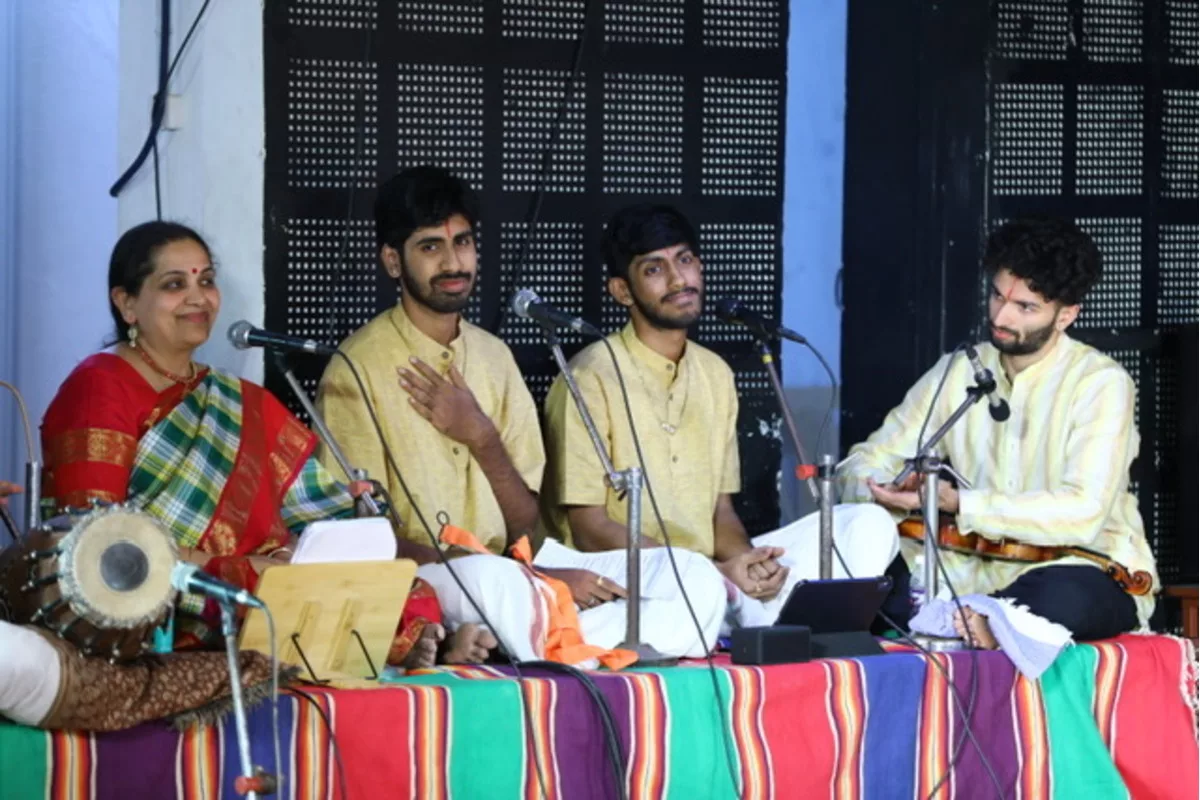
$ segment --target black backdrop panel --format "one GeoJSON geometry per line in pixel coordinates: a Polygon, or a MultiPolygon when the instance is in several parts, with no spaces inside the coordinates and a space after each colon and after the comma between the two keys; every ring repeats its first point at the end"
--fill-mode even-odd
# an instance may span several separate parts
{"type": "Polygon", "coordinates": [[[988,3],[929,4],[918,0],[851,0],[849,26],[843,349],[843,448],[866,437],[918,376],[956,342],[981,336],[986,297],[978,265],[987,233],[1003,221],[1031,211],[1072,218],[1093,236],[1104,256],[1104,277],[1087,301],[1072,334],[1110,354],[1125,366],[1139,387],[1137,419],[1143,445],[1130,477],[1164,583],[1194,582],[1198,576],[1195,485],[1181,493],[1177,475],[1195,472],[1196,448],[1182,449],[1180,430],[1195,431],[1194,363],[1180,353],[1194,352],[1197,315],[1197,1],[1189,0],[993,0],[988,3]]]}
{"type": "MultiPolygon", "coordinates": [[[[738,295],[777,318],[781,310],[782,193],[787,4],[780,0],[629,0],[291,0],[265,4],[264,21],[266,108],[265,268],[266,326],[335,343],[397,300],[397,288],[378,267],[370,214],[374,186],[405,166],[441,164],[467,179],[481,194],[480,281],[466,316],[496,332],[509,343],[539,404],[556,372],[538,330],[531,323],[500,313],[515,286],[532,287],[549,301],[613,330],[624,322],[624,312],[607,295],[598,249],[604,217],[629,202],[656,200],[678,204],[699,227],[709,296],[738,295]],[[584,57],[551,163],[545,202],[524,270],[517,265],[528,234],[526,221],[585,21],[584,57]]],[[[757,533],[778,525],[779,415],[751,343],[743,332],[706,317],[694,332],[698,340],[723,355],[735,370],[742,404],[739,423],[745,488],[737,503],[749,530],[757,533]]],[[[325,363],[296,360],[296,372],[311,393],[325,363]]],[[[269,366],[266,382],[279,396],[291,399],[279,375],[269,366]]],[[[564,337],[570,355],[584,343],[575,335],[564,337]]]]}

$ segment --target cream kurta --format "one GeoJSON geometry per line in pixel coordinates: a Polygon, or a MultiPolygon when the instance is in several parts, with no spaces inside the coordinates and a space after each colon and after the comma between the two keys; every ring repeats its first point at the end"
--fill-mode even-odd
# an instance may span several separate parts
{"type": "MultiPolygon", "coordinates": [[[[397,367],[412,369],[409,356],[416,356],[445,376],[453,363],[458,368],[483,412],[492,420],[517,471],[533,492],[540,487],[545,461],[536,407],[508,347],[501,340],[462,319],[458,336],[445,348],[414,327],[399,303],[352,334],[340,347],[355,364],[366,386],[392,452],[417,505],[436,534],[439,528],[437,516],[444,511],[451,524],[472,532],[491,552],[502,553],[508,537],[502,511],[485,474],[466,447],[443,435],[411,407],[408,394],[399,385],[397,367]]],[[[352,465],[363,468],[387,487],[411,541],[430,545],[429,538],[392,471],[387,468],[384,452],[357,385],[343,360],[334,357],[321,380],[317,406],[352,465]]],[[[339,476],[342,471],[323,448],[320,459],[339,476]]]]}
{"type": "MultiPolygon", "coordinates": [[[[1136,387],[1121,365],[1093,348],[1063,335],[1048,355],[1009,381],[992,344],[978,345],[980,358],[996,377],[999,392],[1011,405],[1011,417],[1002,423],[992,421],[985,401],[975,405],[952,429],[938,450],[974,488],[960,491],[958,529],[992,538],[1008,538],[1038,545],[1081,546],[1106,554],[1130,569],[1154,573],[1156,592],[1160,586],[1134,495],[1129,492],[1129,466],[1138,453],[1139,438],[1134,422],[1136,387]]],[[[912,389],[869,440],[850,449],[852,458],[841,474],[843,501],[864,502],[873,500],[865,481],[870,477],[881,483],[892,480],[915,450],[918,434],[949,356],[944,356],[912,389]]],[[[990,593],[1006,586],[1034,565],[1007,563],[948,553],[944,559],[958,593],[990,593]]],[[[967,359],[960,356],[954,363],[927,427],[931,434],[951,415],[975,380],[967,359]]],[[[1154,608],[1154,596],[1134,597],[1143,625],[1154,608]]],[[[906,540],[901,550],[916,573],[920,544],[906,540]]]]}
{"type": "MultiPolygon", "coordinates": [[[[673,545],[712,557],[714,550],[713,518],[718,496],[741,490],[737,435],[738,401],[732,371],[720,356],[690,340],[678,365],[642,344],[629,323],[623,330],[607,337],[621,365],[650,479],[673,545]]],[[[628,505],[606,485],[602,467],[561,375],[553,384],[546,400],[547,448],[551,472],[543,490],[543,524],[551,534],[570,544],[571,536],[565,513],[568,506],[605,506],[608,518],[625,523],[628,505]]],[[[569,366],[618,471],[639,464],[612,361],[602,342],[596,342],[575,355],[569,366]]],[[[643,493],[643,535],[662,540],[647,493],[643,493]]]]}

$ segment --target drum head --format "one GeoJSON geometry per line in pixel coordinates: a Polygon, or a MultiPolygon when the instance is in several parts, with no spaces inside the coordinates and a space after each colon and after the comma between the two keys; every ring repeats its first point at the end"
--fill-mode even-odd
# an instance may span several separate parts
{"type": "Polygon", "coordinates": [[[178,550],[172,537],[158,522],[145,513],[119,506],[94,511],[78,521],[60,543],[59,583],[62,594],[74,612],[101,628],[131,628],[157,621],[167,612],[175,596],[169,580],[178,556],[178,550]]]}

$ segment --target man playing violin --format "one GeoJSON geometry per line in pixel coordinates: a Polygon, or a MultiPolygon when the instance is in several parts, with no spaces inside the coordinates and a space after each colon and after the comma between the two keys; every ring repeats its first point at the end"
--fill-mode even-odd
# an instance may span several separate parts
{"type": "MultiPolygon", "coordinates": [[[[989,237],[983,263],[991,284],[988,311],[990,342],[977,346],[981,362],[995,374],[998,393],[1007,399],[1012,413],[1006,422],[993,422],[985,403],[976,404],[943,439],[938,452],[970,483],[970,490],[940,480],[937,500],[945,525],[951,518],[961,535],[981,537],[988,552],[1041,560],[1007,560],[944,550],[941,557],[955,591],[1005,598],[1067,628],[1077,640],[1102,639],[1146,625],[1160,587],[1134,494],[1129,492],[1129,467],[1140,446],[1134,419],[1136,388],[1128,373],[1112,359],[1066,333],[1078,317],[1084,297],[1100,277],[1101,257],[1092,239],[1070,222],[1033,216],[1004,224],[989,237]]],[[[945,355],[916,384],[867,441],[854,446],[841,478],[844,501],[878,502],[900,519],[922,508],[921,486],[916,475],[897,486],[891,482],[916,450],[920,430],[935,431],[959,405],[975,378],[967,359],[945,355]]],[[[967,608],[955,617],[957,632],[990,649],[997,645],[985,617],[967,608]]],[[[892,567],[900,585],[921,572],[922,543],[902,539],[901,556],[892,567]]]]}

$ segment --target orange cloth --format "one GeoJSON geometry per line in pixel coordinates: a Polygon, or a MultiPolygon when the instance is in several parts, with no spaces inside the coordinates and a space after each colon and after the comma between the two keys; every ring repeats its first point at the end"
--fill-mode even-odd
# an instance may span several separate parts
{"type": "MultiPolygon", "coordinates": [[[[533,566],[532,551],[527,537],[523,537],[509,549],[515,559],[522,564],[530,576],[539,579],[531,582],[547,602],[549,618],[546,628],[545,660],[573,665],[594,657],[604,666],[612,670],[618,670],[636,662],[637,656],[631,651],[620,649],[608,650],[585,642],[581,631],[576,607],[570,588],[565,582],[538,572],[533,566]]],[[[472,533],[451,525],[443,525],[440,534],[440,541],[477,553],[486,554],[490,553],[472,533]]]]}

